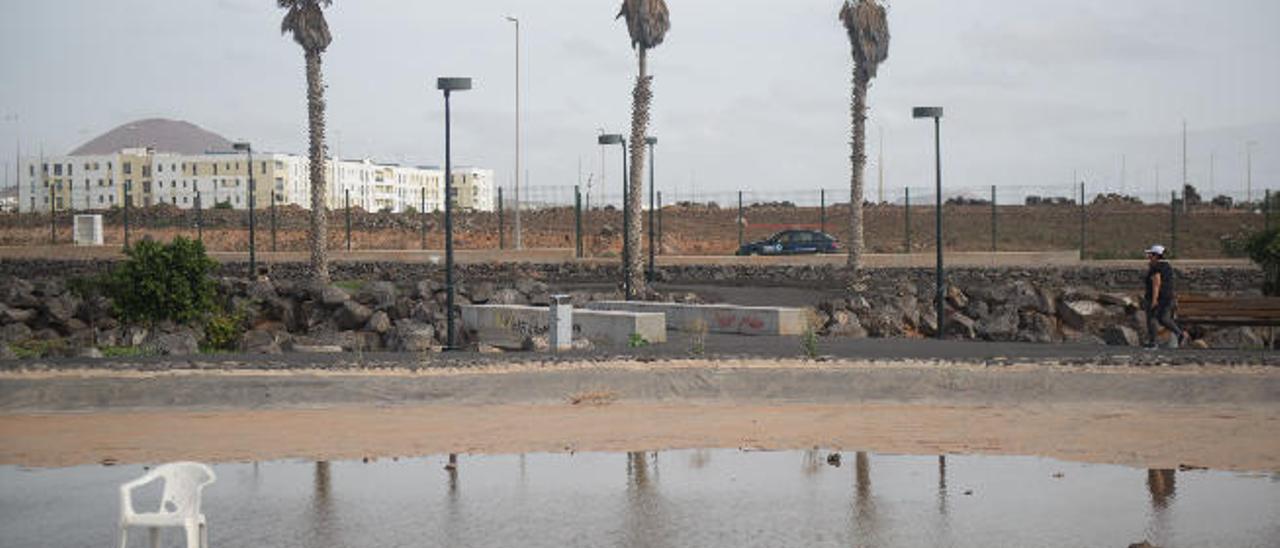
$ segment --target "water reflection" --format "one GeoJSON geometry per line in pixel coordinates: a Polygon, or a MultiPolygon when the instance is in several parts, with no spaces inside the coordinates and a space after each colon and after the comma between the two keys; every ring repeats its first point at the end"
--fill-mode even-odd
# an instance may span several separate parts
{"type": "Polygon", "coordinates": [[[313,491],[309,515],[311,519],[311,537],[317,546],[337,546],[338,533],[341,529],[334,507],[331,488],[330,463],[326,461],[314,462],[313,491]]]}
{"type": "MultiPolygon", "coordinates": [[[[1240,475],[1207,471],[1185,473],[1012,457],[843,455],[853,477],[846,476],[844,467],[822,466],[812,474],[804,466],[812,457],[803,452],[747,452],[727,451],[559,455],[467,457],[468,493],[462,495],[460,456],[373,462],[262,462],[257,477],[252,463],[215,465],[220,481],[205,492],[204,509],[211,521],[211,544],[222,547],[335,548],[350,546],[851,546],[1121,546],[1143,539],[1157,545],[1273,545],[1280,536],[1280,483],[1265,475],[1240,475]],[[951,487],[974,489],[974,496],[949,497],[951,487]]],[[[137,470],[111,466],[36,471],[0,466],[0,547],[83,546],[108,544],[118,508],[112,503],[120,484],[137,476],[137,470]]]]}
{"type": "Polygon", "coordinates": [[[854,542],[856,546],[879,546],[883,544],[878,525],[878,519],[876,505],[871,492],[871,477],[869,456],[864,452],[856,452],[855,457],[854,476],[855,476],[853,513],[854,527],[854,542]]]}

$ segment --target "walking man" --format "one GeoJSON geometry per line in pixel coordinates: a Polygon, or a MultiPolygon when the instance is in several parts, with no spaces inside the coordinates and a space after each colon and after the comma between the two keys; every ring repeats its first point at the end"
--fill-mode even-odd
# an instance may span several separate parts
{"type": "Polygon", "coordinates": [[[1157,347],[1157,324],[1165,326],[1175,337],[1173,345],[1175,348],[1187,342],[1189,334],[1177,326],[1172,317],[1175,301],[1174,274],[1171,264],[1164,258],[1165,248],[1160,245],[1154,245],[1145,252],[1149,263],[1149,268],[1144,280],[1148,336],[1146,348],[1153,349],[1157,347]]]}

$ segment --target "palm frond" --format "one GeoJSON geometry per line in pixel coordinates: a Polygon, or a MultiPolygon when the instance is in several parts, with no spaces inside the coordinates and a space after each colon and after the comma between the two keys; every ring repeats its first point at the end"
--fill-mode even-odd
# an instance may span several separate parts
{"type": "Polygon", "coordinates": [[[293,38],[304,50],[323,52],[332,41],[332,36],[327,25],[322,8],[331,6],[333,0],[278,0],[278,6],[288,9],[281,23],[281,34],[292,34],[293,38]]]}
{"type": "Polygon", "coordinates": [[[876,75],[878,65],[887,59],[890,36],[887,21],[887,13],[885,7],[876,0],[845,0],[838,16],[845,26],[848,34],[855,63],[859,71],[864,77],[871,78],[876,75]]]}
{"type": "Polygon", "coordinates": [[[615,18],[625,18],[633,48],[651,49],[661,44],[670,27],[669,13],[665,0],[624,0],[619,12],[615,18]]]}

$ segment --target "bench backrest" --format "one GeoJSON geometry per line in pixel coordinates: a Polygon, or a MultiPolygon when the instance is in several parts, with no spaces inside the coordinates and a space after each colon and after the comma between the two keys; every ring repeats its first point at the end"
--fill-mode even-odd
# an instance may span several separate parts
{"type": "Polygon", "coordinates": [[[1193,294],[1178,295],[1178,316],[1181,321],[1195,323],[1245,325],[1280,325],[1280,297],[1215,297],[1193,294]]]}

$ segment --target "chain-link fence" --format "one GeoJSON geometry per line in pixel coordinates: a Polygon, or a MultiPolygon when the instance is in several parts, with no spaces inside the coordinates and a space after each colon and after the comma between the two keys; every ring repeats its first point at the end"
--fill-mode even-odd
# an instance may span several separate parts
{"type": "MultiPolygon", "coordinates": [[[[1271,225],[1280,197],[1267,188],[1202,194],[1192,187],[1128,194],[1084,185],[1002,186],[947,188],[943,195],[943,243],[950,251],[1080,251],[1085,259],[1138,258],[1151,243],[1162,243],[1180,258],[1241,257],[1246,236],[1271,225]]],[[[744,243],[761,239],[783,230],[804,229],[824,231],[843,241],[848,239],[850,222],[849,189],[702,191],[662,188],[642,197],[646,249],[651,227],[657,253],[672,255],[731,255],[744,243]]],[[[517,214],[514,188],[499,188],[494,212],[458,210],[453,217],[457,249],[514,249],[516,225],[520,227],[522,248],[568,248],[585,257],[614,257],[621,251],[623,226],[621,184],[608,190],[570,186],[522,187],[517,214]]],[[[306,251],[310,212],[300,207],[267,205],[253,212],[200,206],[184,209],[168,205],[86,212],[103,215],[105,245],[112,246],[144,238],[167,240],[179,235],[202,239],[212,251],[248,251],[251,234],[257,251],[306,251]]],[[[936,246],[936,197],[932,187],[873,188],[865,189],[864,236],[869,253],[929,252],[936,246]]],[[[442,212],[367,212],[354,206],[328,211],[328,246],[335,250],[414,250],[443,248],[444,216],[442,212]]],[[[0,246],[72,245],[74,217],[83,211],[0,214],[0,246]]]]}

